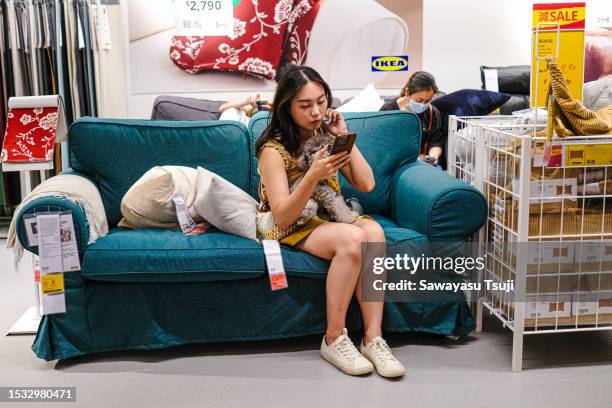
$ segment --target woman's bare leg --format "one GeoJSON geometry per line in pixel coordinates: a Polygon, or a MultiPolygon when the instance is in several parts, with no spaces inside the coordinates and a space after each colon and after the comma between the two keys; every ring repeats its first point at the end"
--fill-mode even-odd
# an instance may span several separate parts
{"type": "Polygon", "coordinates": [[[298,246],[298,248],[321,258],[331,260],[326,282],[326,298],[327,326],[325,338],[327,343],[331,344],[341,334],[345,324],[347,310],[354,292],[360,272],[361,258],[361,243],[366,240],[365,232],[360,228],[354,225],[330,222],[320,225],[303,241],[298,246]]]}
{"type": "MultiPolygon", "coordinates": [[[[355,294],[359,302],[364,324],[364,336],[363,343],[366,344],[376,337],[382,335],[382,320],[383,316],[384,302],[380,301],[374,301],[368,302],[362,300],[362,278],[360,274],[356,285],[355,294]]],[[[372,220],[366,219],[361,219],[351,224],[362,229],[366,237],[367,242],[374,243],[385,243],[385,238],[384,233],[382,228],[379,224],[372,220]]],[[[373,255],[385,257],[384,247],[381,247],[381,252],[373,255]]],[[[381,274],[381,279],[385,276],[381,274]]]]}

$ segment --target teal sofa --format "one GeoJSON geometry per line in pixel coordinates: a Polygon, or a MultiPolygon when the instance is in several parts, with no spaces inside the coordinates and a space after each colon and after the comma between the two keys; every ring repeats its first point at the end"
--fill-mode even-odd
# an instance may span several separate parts
{"type": "MultiPolygon", "coordinates": [[[[189,343],[277,339],[325,333],[325,281],[329,262],[291,248],[283,248],[283,257],[289,285],[288,289],[271,292],[262,249],[257,242],[213,230],[199,236],[184,236],[179,232],[163,230],[130,230],[116,227],[121,218],[120,201],[129,187],[151,167],[161,165],[202,166],[222,176],[257,199],[258,174],[254,146],[269,119],[262,112],[253,118],[248,128],[237,122],[215,121],[160,121],[83,118],[75,122],[69,129],[70,172],[93,181],[100,191],[110,229],[109,233],[90,245],[87,221],[82,209],[70,201],[52,197],[39,198],[25,206],[18,221],[18,238],[27,250],[36,253],[37,247],[28,247],[22,217],[27,214],[58,210],[72,210],[82,265],[82,271],[65,274],[67,313],[43,316],[32,348],[37,357],[47,360],[63,359],[104,351],[164,348],[189,343]]],[[[399,111],[345,114],[349,129],[358,133],[357,145],[373,168],[377,186],[371,193],[359,193],[342,181],[344,196],[358,198],[367,213],[373,216],[383,227],[389,244],[416,243],[423,245],[435,240],[461,241],[482,227],[486,212],[486,202],[477,190],[417,160],[420,143],[420,127],[416,115],[399,111]]],[[[474,329],[474,321],[462,292],[436,302],[385,302],[383,325],[386,332],[425,332],[446,335],[465,335],[474,329]]],[[[359,330],[362,326],[358,303],[353,298],[347,318],[348,330],[359,330]]],[[[454,278],[441,275],[441,280],[454,278]]]]}

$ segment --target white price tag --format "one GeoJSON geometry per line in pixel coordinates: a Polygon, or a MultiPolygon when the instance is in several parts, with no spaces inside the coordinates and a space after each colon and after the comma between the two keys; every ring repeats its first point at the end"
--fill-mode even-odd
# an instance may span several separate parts
{"type": "Polygon", "coordinates": [[[111,33],[107,5],[100,5],[98,10],[97,4],[92,4],[92,10],[94,19],[96,27],[98,47],[103,50],[108,50],[112,49],[111,33]]]}
{"type": "Polygon", "coordinates": [[[233,34],[233,0],[176,0],[176,34],[183,36],[228,36],[233,34]]]}
{"type": "Polygon", "coordinates": [[[81,270],[80,264],[73,221],[71,212],[62,213],[60,217],[60,234],[62,258],[62,270],[65,272],[72,272],[81,270]]]}
{"type": "Polygon", "coordinates": [[[38,236],[38,241],[40,262],[41,274],[62,272],[62,260],[60,234],[60,218],[59,214],[49,214],[47,215],[37,215],[36,220],[38,236]]]}
{"type": "Polygon", "coordinates": [[[496,69],[485,69],[483,70],[484,74],[485,86],[486,90],[495,92],[499,92],[498,73],[496,69]]]}
{"type": "Polygon", "coordinates": [[[281,249],[278,241],[274,240],[262,240],[270,282],[272,290],[276,290],[286,288],[288,287],[287,281],[282,258],[281,249]]]}
{"type": "Polygon", "coordinates": [[[53,214],[37,215],[36,219],[41,276],[42,308],[42,313],[45,315],[66,312],[64,285],[64,277],[62,271],[62,246],[60,232],[60,213],[53,214]]]}
{"type": "Polygon", "coordinates": [[[178,193],[173,196],[173,202],[174,200],[178,220],[182,231],[184,234],[188,234],[196,228],[196,224],[193,219],[188,209],[182,196],[178,193]]]}

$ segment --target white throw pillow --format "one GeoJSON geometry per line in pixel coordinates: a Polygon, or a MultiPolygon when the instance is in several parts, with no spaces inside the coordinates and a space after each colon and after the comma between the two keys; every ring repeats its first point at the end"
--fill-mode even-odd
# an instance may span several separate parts
{"type": "Polygon", "coordinates": [[[373,84],[369,84],[366,88],[362,90],[359,94],[348,102],[338,108],[337,111],[342,112],[371,112],[378,111],[382,106],[385,103],[378,93],[373,84]]]}
{"type": "Polygon", "coordinates": [[[194,207],[197,185],[198,173],[196,169],[182,166],[157,166],[146,172],[126,193],[121,202],[121,211],[123,218],[119,224],[120,227],[139,229],[152,228],[171,228],[178,227],[177,217],[173,197],[175,193],[179,193],[183,198],[187,207],[195,221],[202,221],[194,207]]]}
{"type": "Polygon", "coordinates": [[[256,226],[257,202],[247,193],[218,175],[198,166],[197,196],[194,205],[198,214],[215,227],[222,231],[257,241],[256,232],[256,226]]]}

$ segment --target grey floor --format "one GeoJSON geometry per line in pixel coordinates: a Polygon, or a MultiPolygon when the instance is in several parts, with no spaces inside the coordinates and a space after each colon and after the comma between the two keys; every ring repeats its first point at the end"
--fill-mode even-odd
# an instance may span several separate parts
{"type": "MultiPolygon", "coordinates": [[[[357,378],[344,375],[321,359],[318,354],[319,336],[285,341],[230,344],[201,344],[156,351],[107,353],[63,361],[46,362],[35,357],[30,349],[34,336],[0,336],[0,386],[77,386],[77,402],[64,406],[101,407],[322,407],[376,407],[380,406],[415,407],[503,407],[612,408],[612,332],[595,332],[575,334],[541,335],[526,337],[524,371],[516,374],[511,371],[511,334],[491,318],[486,318],[483,332],[460,341],[420,334],[408,335],[389,335],[387,339],[409,371],[402,380],[386,380],[374,374],[357,378]]],[[[5,241],[0,240],[0,331],[5,334],[12,324],[33,301],[30,258],[25,256],[18,275],[12,268],[12,254],[4,248],[5,241]]],[[[30,405],[21,403],[17,407],[26,407],[30,405]]],[[[359,341],[356,333],[352,340],[359,341]]]]}

